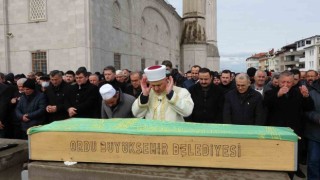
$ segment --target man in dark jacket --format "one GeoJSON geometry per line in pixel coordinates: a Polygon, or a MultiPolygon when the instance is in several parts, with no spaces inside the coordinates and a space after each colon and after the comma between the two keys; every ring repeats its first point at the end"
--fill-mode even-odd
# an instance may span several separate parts
{"type": "Polygon", "coordinates": [[[268,116],[267,120],[268,120],[267,124],[273,126],[287,127],[291,127],[298,135],[301,135],[301,119],[305,111],[309,111],[313,109],[314,105],[312,100],[309,96],[308,90],[305,86],[301,86],[298,91],[292,90],[293,82],[293,75],[290,71],[285,71],[280,74],[279,81],[279,87],[275,89],[266,92],[264,102],[268,110],[268,116]]]}
{"type": "Polygon", "coordinates": [[[126,88],[125,93],[126,93],[137,98],[139,97],[142,91],[141,88],[141,79],[142,77],[141,72],[131,72],[130,75],[130,85],[126,88]]]}
{"type": "Polygon", "coordinates": [[[7,95],[6,91],[7,92],[9,88],[8,87],[5,83],[4,85],[5,78],[4,74],[0,72],[0,138],[3,138],[5,136],[5,132],[6,118],[7,114],[6,114],[9,101],[7,95]]]}
{"type": "MultiPolygon", "coordinates": [[[[313,109],[314,105],[313,101],[309,95],[309,92],[306,86],[303,85],[297,90],[293,88],[293,82],[294,78],[292,73],[288,71],[285,71],[280,74],[279,79],[279,87],[275,89],[266,92],[264,98],[264,102],[266,106],[268,111],[267,122],[268,125],[272,126],[289,127],[293,129],[295,133],[302,137],[302,132],[303,128],[302,124],[302,119],[305,112],[313,109]]],[[[300,162],[302,157],[302,153],[301,149],[302,145],[300,140],[298,143],[298,162],[300,162]]],[[[297,175],[304,178],[304,175],[298,167],[297,175]]],[[[290,176],[294,176],[291,173],[290,176]]]]}
{"type": "Polygon", "coordinates": [[[219,86],[222,90],[224,94],[225,94],[230,91],[236,88],[235,87],[234,81],[232,81],[232,72],[229,70],[223,70],[221,73],[221,74],[220,78],[221,82],[219,85],[219,86]]]}
{"type": "Polygon", "coordinates": [[[99,98],[100,98],[99,90],[97,86],[91,84],[88,79],[88,75],[87,71],[83,69],[80,69],[76,71],[76,83],[75,85],[71,85],[66,94],[65,99],[65,107],[68,112],[69,117],[93,118],[100,118],[97,114],[97,108],[101,108],[99,106],[100,102],[99,98]]]}
{"type": "Polygon", "coordinates": [[[46,108],[46,110],[48,114],[48,123],[59,120],[63,120],[68,118],[68,112],[67,112],[64,104],[65,96],[66,93],[69,86],[65,81],[63,81],[62,75],[61,71],[55,70],[50,72],[50,81],[51,83],[45,92],[46,95],[48,100],[48,105],[46,108]]]}
{"type": "Polygon", "coordinates": [[[312,86],[310,86],[310,95],[313,100],[315,104],[315,109],[312,111],[307,112],[307,119],[305,131],[305,135],[308,139],[308,152],[307,169],[308,179],[320,179],[320,80],[315,80],[317,81],[314,81],[312,86]]]}
{"type": "Polygon", "coordinates": [[[203,123],[221,123],[222,121],[223,98],[223,94],[220,88],[212,83],[212,77],[209,69],[205,68],[201,68],[199,71],[199,83],[198,83],[191,87],[189,91],[191,95],[192,99],[194,103],[194,107],[193,111],[191,115],[187,120],[192,122],[203,123]]]}
{"type": "Polygon", "coordinates": [[[103,119],[118,118],[132,118],[133,116],[131,109],[132,105],[136,98],[128,94],[123,93],[122,94],[121,89],[117,89],[113,87],[113,86],[109,84],[105,84],[99,90],[103,100],[101,104],[102,104],[101,109],[101,116],[103,119]]]}
{"type": "Polygon", "coordinates": [[[99,83],[99,87],[103,86],[105,84],[110,84],[114,87],[119,88],[124,92],[126,87],[126,84],[124,83],[119,83],[121,82],[117,81],[116,76],[116,71],[115,67],[112,66],[108,66],[104,68],[103,72],[104,78],[105,80],[99,83]]]}
{"type": "Polygon", "coordinates": [[[189,90],[191,86],[192,87],[195,84],[197,84],[199,79],[199,70],[202,68],[198,65],[195,65],[191,67],[191,74],[192,78],[183,82],[183,86],[181,86],[189,90]]]}
{"type": "Polygon", "coordinates": [[[23,83],[28,79],[24,78],[20,78],[16,83],[17,84],[17,88],[13,93],[13,95],[10,101],[10,106],[9,106],[11,110],[10,109],[12,128],[13,126],[12,134],[13,132],[13,139],[22,139],[22,135],[25,133],[21,130],[21,119],[19,119],[17,118],[15,110],[17,105],[19,102],[21,97],[24,93],[23,83]]]}
{"type": "Polygon", "coordinates": [[[229,91],[225,96],[224,108],[223,115],[223,119],[224,123],[228,124],[251,125],[265,125],[265,112],[263,106],[263,99],[261,94],[250,87],[251,80],[247,74],[241,73],[236,76],[236,89],[229,91]]]}
{"type": "Polygon", "coordinates": [[[20,100],[17,105],[16,110],[16,112],[17,118],[21,120],[21,127],[23,132],[23,139],[27,139],[27,129],[31,127],[43,124],[43,123],[45,119],[45,109],[47,104],[46,101],[45,95],[35,90],[35,83],[32,79],[28,79],[24,82],[23,86],[24,90],[24,95],[21,96],[20,100]]]}

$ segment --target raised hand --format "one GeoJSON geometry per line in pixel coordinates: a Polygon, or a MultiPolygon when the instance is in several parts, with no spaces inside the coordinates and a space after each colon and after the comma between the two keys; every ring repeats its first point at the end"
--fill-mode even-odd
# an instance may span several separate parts
{"type": "Polygon", "coordinates": [[[174,83],[174,81],[172,77],[173,76],[169,76],[168,81],[167,79],[168,82],[166,88],[166,94],[168,94],[172,91],[174,83]]]}
{"type": "Polygon", "coordinates": [[[303,96],[304,97],[309,97],[309,92],[306,86],[304,85],[303,85],[299,87],[300,91],[300,92],[303,96]]]}
{"type": "Polygon", "coordinates": [[[147,78],[145,74],[144,74],[141,81],[141,89],[144,96],[149,96],[149,94],[151,89],[150,85],[148,88],[147,79],[147,78]]]}
{"type": "Polygon", "coordinates": [[[287,94],[290,89],[289,88],[284,86],[285,87],[280,88],[278,92],[278,97],[280,97],[284,95],[285,94],[287,94]]]}

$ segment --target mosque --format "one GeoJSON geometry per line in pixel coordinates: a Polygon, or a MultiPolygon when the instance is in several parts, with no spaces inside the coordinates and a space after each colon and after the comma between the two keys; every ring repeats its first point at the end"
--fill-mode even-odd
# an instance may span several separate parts
{"type": "Polygon", "coordinates": [[[101,71],[105,66],[112,65],[119,69],[141,70],[150,65],[160,64],[164,60],[171,60],[175,68],[184,72],[188,70],[195,64],[214,70],[219,70],[220,60],[217,44],[217,5],[216,0],[183,0],[183,17],[179,16],[173,7],[164,0],[28,0],[24,1],[18,0],[5,0],[0,2],[1,9],[0,14],[0,72],[27,73],[31,71],[48,73],[52,70],[58,69],[63,71],[74,70],[81,66],[85,66],[92,72],[101,71]]]}

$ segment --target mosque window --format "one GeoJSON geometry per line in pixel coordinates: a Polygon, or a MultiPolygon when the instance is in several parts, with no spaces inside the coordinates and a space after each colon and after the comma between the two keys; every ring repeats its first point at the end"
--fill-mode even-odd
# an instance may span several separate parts
{"type": "Polygon", "coordinates": [[[159,29],[157,25],[155,27],[154,39],[155,43],[158,43],[159,29]]]}
{"type": "Polygon", "coordinates": [[[121,68],[121,55],[119,53],[115,53],[114,56],[114,66],[116,70],[120,70],[121,68]]]}
{"type": "Polygon", "coordinates": [[[121,21],[120,6],[118,2],[119,1],[115,1],[113,5],[113,26],[116,28],[120,29],[121,21]]]}
{"type": "Polygon", "coordinates": [[[142,58],[141,61],[141,68],[143,71],[146,67],[145,62],[146,61],[145,58],[142,58]]]}
{"type": "Polygon", "coordinates": [[[29,0],[29,20],[32,21],[46,21],[47,19],[47,7],[46,9],[47,1],[45,0],[29,0]]]}
{"type": "Polygon", "coordinates": [[[44,51],[39,51],[35,52],[32,52],[32,71],[35,72],[42,72],[46,74],[47,74],[47,59],[46,52],[44,51]]]}
{"type": "Polygon", "coordinates": [[[144,17],[142,17],[141,20],[141,34],[142,38],[145,38],[145,33],[146,35],[145,29],[145,25],[146,23],[144,17]]]}

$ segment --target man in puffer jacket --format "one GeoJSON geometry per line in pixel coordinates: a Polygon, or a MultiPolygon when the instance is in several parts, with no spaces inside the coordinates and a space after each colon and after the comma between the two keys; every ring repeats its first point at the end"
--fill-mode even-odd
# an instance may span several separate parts
{"type": "Polygon", "coordinates": [[[46,100],[45,95],[35,90],[35,83],[32,79],[28,79],[24,82],[23,86],[24,90],[24,94],[22,95],[18,104],[17,105],[16,110],[16,114],[18,119],[21,120],[21,127],[23,132],[24,132],[22,136],[23,139],[27,139],[27,132],[28,128],[39,125],[43,124],[45,117],[46,110],[45,109],[47,104],[46,100]]]}

